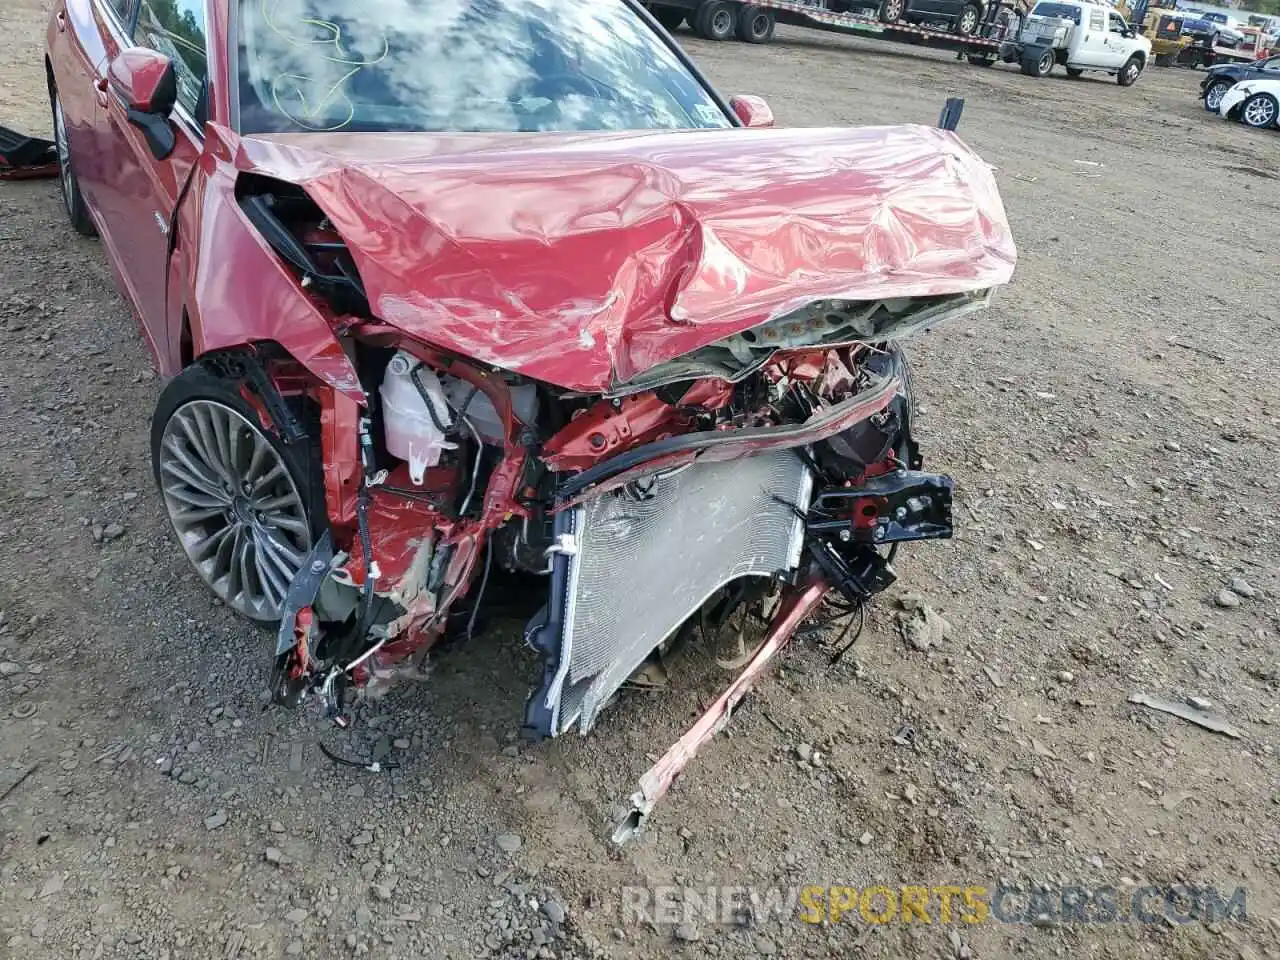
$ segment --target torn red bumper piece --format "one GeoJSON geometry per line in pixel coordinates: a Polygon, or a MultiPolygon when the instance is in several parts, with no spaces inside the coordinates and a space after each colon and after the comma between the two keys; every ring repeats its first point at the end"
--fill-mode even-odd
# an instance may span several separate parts
{"type": "Polygon", "coordinates": [[[683,736],[642,776],[630,801],[630,809],[614,829],[613,841],[618,844],[626,843],[637,835],[653,808],[669,789],[676,778],[704,745],[726,726],[735,708],[752,688],[769,663],[790,641],[799,625],[818,607],[829,588],[826,582],[819,580],[784,593],[764,641],[739,675],[683,736]]]}

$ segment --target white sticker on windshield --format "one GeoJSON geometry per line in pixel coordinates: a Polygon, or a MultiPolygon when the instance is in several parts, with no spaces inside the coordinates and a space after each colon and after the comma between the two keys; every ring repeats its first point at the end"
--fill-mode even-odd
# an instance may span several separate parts
{"type": "Polygon", "coordinates": [[[694,107],[696,115],[701,122],[709,126],[723,126],[725,122],[722,114],[718,108],[712,105],[703,104],[699,104],[694,107]]]}

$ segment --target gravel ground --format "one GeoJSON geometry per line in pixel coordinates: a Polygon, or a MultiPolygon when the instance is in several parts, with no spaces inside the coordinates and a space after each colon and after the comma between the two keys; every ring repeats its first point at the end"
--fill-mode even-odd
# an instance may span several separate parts
{"type": "MultiPolygon", "coordinates": [[[[1021,256],[1014,282],[990,314],[912,341],[927,461],[958,477],[958,538],[903,551],[899,589],[877,606],[851,656],[833,668],[815,642],[799,643],[659,808],[641,841],[617,853],[604,838],[613,805],[723,680],[696,670],[667,693],[624,699],[590,736],[527,749],[513,740],[535,664],[508,623],[441,657],[429,683],[399,691],[351,735],[262,706],[267,637],[213,604],[172,542],[151,482],[146,428],[160,386],[98,246],[67,227],[53,180],[0,186],[0,793],[0,955],[34,958],[746,956],[1280,958],[1280,770],[1276,758],[1280,552],[1277,544],[1280,302],[1275,247],[1280,211],[1280,139],[1205,116],[1192,72],[1155,69],[1127,91],[1104,79],[1034,81],[1003,67],[979,71],[939,53],[786,32],[770,48],[683,40],[722,91],[764,94],[784,125],[934,122],[946,95],[967,97],[962,135],[997,167],[1021,256]],[[1248,920],[1209,924],[901,923],[804,923],[761,915],[746,923],[634,923],[619,910],[624,885],[999,885],[1188,883],[1247,888],[1248,920]],[[1241,734],[1236,740],[1127,701],[1137,691],[1177,700],[1203,698],[1241,734]],[[383,762],[381,774],[333,765],[319,743],[383,762]],[[919,633],[901,600],[944,616],[950,629],[919,633]]],[[[50,128],[41,67],[44,3],[6,0],[0,64],[0,121],[42,134],[50,128]]]]}

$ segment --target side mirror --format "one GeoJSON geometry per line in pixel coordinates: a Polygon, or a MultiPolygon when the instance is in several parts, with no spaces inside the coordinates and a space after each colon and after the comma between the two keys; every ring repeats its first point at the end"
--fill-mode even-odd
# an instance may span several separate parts
{"type": "Polygon", "coordinates": [[[764,99],[758,96],[742,95],[731,99],[729,104],[735,115],[744,126],[750,128],[765,128],[774,126],[774,117],[770,108],[764,99]]]}
{"type": "Polygon", "coordinates": [[[111,62],[108,69],[107,84],[124,105],[128,121],[141,129],[154,156],[161,161],[172,152],[176,142],[175,134],[168,118],[176,102],[177,87],[174,67],[170,59],[157,51],[139,47],[131,47],[121,51],[111,62]]]}

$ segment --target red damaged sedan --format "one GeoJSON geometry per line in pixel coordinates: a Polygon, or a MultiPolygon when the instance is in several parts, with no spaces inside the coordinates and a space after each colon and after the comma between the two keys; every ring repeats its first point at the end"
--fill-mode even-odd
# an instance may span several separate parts
{"type": "Polygon", "coordinates": [[[889,561],[900,542],[951,536],[951,479],[925,472],[911,434],[910,371],[897,342],[903,335],[982,308],[1012,273],[1015,251],[990,168],[949,132],[916,126],[780,130],[759,98],[722,99],[635,0],[59,0],[48,31],[48,75],[63,195],[73,227],[100,239],[167,382],[151,425],[155,480],[178,542],[208,587],[236,613],[277,626],[270,685],[280,703],[315,702],[342,723],[353,702],[422,669],[441,640],[470,638],[498,603],[527,607],[527,641],[543,662],[523,712],[530,739],[589,729],[620,688],[683,639],[737,637],[736,680],[641,782],[626,836],[824,596],[850,617],[895,578],[889,561]],[[748,642],[742,623],[768,624],[748,642]]]}

